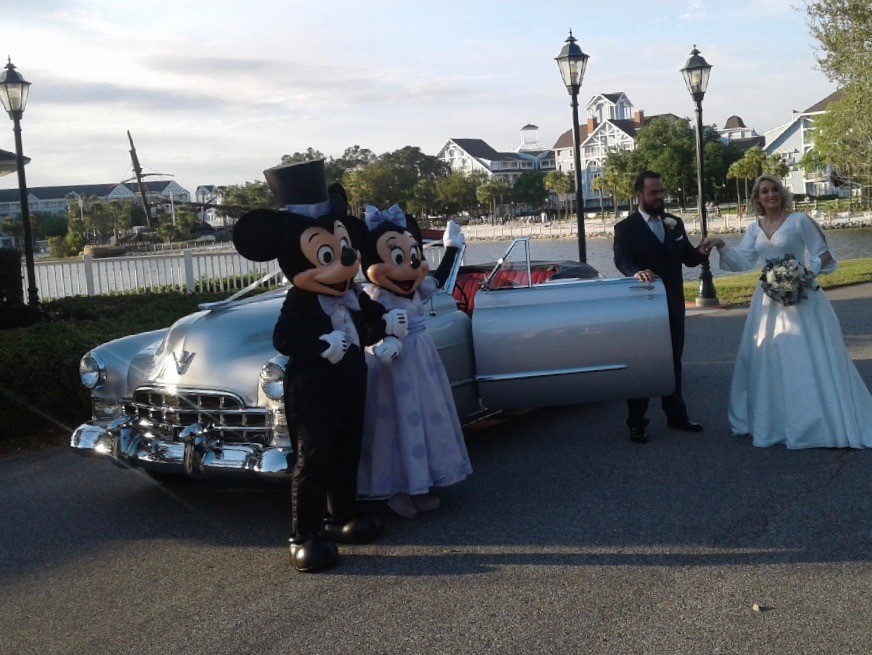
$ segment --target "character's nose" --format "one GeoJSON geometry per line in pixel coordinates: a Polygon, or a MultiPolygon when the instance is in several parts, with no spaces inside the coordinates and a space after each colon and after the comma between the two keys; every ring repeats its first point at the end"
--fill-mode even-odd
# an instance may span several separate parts
{"type": "Polygon", "coordinates": [[[351,266],[357,262],[357,251],[353,249],[349,248],[343,248],[340,259],[343,266],[351,266]]]}
{"type": "Polygon", "coordinates": [[[417,258],[414,254],[411,258],[410,265],[413,270],[417,270],[421,265],[421,260],[417,258]]]}

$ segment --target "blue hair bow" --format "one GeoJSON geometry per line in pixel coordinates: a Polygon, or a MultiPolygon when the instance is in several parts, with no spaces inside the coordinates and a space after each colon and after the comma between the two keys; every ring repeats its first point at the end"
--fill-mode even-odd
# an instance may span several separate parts
{"type": "Polygon", "coordinates": [[[379,211],[376,206],[368,205],[365,206],[365,223],[369,231],[373,231],[381,225],[385,223],[391,223],[405,229],[407,225],[405,213],[398,205],[394,204],[384,211],[379,211]]]}

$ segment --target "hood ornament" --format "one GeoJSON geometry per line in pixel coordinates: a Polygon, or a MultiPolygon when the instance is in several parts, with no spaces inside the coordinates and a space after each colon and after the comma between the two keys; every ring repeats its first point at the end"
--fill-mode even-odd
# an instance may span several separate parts
{"type": "Polygon", "coordinates": [[[183,375],[196,354],[183,349],[178,357],[172,350],[171,353],[175,362],[175,366],[178,374],[183,375]]]}

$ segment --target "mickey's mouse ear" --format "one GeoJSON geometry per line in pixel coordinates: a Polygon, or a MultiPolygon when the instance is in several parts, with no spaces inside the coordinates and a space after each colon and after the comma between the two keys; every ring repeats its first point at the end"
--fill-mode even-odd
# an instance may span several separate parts
{"type": "Polygon", "coordinates": [[[339,183],[333,183],[328,188],[328,194],[330,199],[331,205],[330,215],[334,218],[342,218],[347,215],[348,205],[347,195],[343,186],[339,183]]]}
{"type": "Polygon", "coordinates": [[[288,226],[288,213],[265,209],[255,209],[241,216],[234,227],[232,240],[238,252],[247,259],[260,262],[269,261],[276,258],[284,235],[288,226]]]}

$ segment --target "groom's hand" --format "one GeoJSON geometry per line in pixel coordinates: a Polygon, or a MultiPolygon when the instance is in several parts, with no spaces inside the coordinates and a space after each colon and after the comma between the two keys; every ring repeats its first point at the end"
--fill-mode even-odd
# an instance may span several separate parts
{"type": "Polygon", "coordinates": [[[652,282],[658,277],[650,269],[646,269],[635,273],[634,278],[640,281],[647,282],[652,282]]]}
{"type": "Polygon", "coordinates": [[[715,241],[707,237],[699,244],[698,249],[701,255],[705,257],[709,256],[712,250],[716,245],[715,241]]]}

